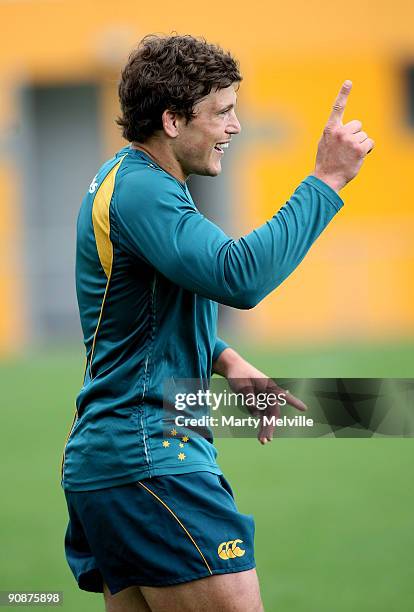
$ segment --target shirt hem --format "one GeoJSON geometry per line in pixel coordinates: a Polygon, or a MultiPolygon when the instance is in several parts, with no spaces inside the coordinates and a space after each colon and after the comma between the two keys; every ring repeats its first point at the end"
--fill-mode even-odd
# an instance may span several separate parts
{"type": "Polygon", "coordinates": [[[222,471],[217,464],[202,462],[192,462],[185,465],[175,466],[153,467],[143,470],[137,470],[125,476],[99,481],[83,483],[79,483],[69,484],[62,480],[61,485],[64,490],[73,492],[90,491],[114,487],[133,483],[138,481],[156,476],[183,474],[200,471],[206,471],[218,475],[222,475],[222,471]]]}

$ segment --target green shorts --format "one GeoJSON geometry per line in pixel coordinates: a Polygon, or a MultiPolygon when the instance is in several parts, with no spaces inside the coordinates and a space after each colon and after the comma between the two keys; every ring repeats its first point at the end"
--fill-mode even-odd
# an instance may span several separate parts
{"type": "Polygon", "coordinates": [[[98,490],[77,492],[65,491],[69,514],[69,520],[65,540],[66,558],[80,588],[88,591],[103,592],[103,580],[114,594],[130,586],[164,586],[187,582],[217,574],[239,572],[254,568],[254,521],[252,516],[241,514],[237,509],[230,486],[224,477],[208,472],[194,472],[188,474],[163,476],[146,479],[131,484],[98,490]]]}

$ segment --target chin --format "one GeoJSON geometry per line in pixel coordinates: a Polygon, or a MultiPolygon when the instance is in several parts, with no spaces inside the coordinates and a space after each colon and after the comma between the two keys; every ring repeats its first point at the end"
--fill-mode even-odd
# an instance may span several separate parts
{"type": "Polygon", "coordinates": [[[217,176],[222,172],[222,168],[220,163],[219,165],[212,166],[207,169],[205,173],[206,176],[210,176],[212,177],[217,176]]]}
{"type": "Polygon", "coordinates": [[[220,167],[219,169],[215,169],[208,172],[207,175],[207,176],[214,177],[219,175],[220,173],[221,175],[222,170],[220,167]]]}

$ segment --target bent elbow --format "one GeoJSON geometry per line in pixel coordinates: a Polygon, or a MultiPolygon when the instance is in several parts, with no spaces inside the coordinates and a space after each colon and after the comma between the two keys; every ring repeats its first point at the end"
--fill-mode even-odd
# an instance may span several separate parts
{"type": "Polygon", "coordinates": [[[242,310],[250,310],[254,308],[262,299],[260,295],[256,292],[244,292],[236,295],[233,295],[231,299],[228,304],[233,307],[242,310]]]}

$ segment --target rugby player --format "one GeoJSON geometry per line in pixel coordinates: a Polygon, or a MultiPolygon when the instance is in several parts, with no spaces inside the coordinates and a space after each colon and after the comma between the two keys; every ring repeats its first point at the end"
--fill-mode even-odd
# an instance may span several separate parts
{"type": "MultiPolygon", "coordinates": [[[[229,379],[262,380],[267,378],[216,336],[218,302],[240,309],[251,309],[290,275],[343,204],[338,192],[358,173],[365,156],[375,146],[356,119],[344,125],[341,120],[352,83],[344,81],[319,143],[314,171],[300,183],[288,202],[270,220],[236,241],[199,213],[185,182],[191,174],[218,176],[223,155],[241,128],[235,110],[238,87],[242,78],[236,60],[221,48],[190,36],[146,36],[130,56],[120,78],[119,93],[122,114],[118,120],[128,144],[98,170],[81,205],[77,228],[76,284],[87,364],[62,462],[62,482],[70,515],[64,544],[68,563],[81,589],[104,593],[106,610],[114,612],[153,611],[226,611],[253,612],[263,610],[254,559],[254,518],[238,512],[231,489],[216,462],[216,451],[210,439],[185,436],[174,428],[166,436],[162,425],[163,381],[172,377],[208,380],[214,372],[229,379]]],[[[258,439],[265,444],[272,436],[271,428],[261,428],[258,439]]],[[[292,396],[288,399],[298,410],[305,407],[292,396]]]]}

